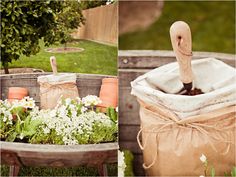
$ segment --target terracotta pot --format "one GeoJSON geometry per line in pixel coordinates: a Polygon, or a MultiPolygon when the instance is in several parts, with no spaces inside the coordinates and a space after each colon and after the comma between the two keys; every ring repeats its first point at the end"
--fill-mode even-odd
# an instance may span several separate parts
{"type": "Polygon", "coordinates": [[[26,96],[28,96],[28,90],[26,88],[18,87],[10,87],[9,89],[8,96],[8,100],[11,101],[16,100],[20,100],[24,98],[26,96]]]}
{"type": "MultiPolygon", "coordinates": [[[[102,108],[113,107],[117,107],[118,101],[118,79],[116,78],[104,78],[102,81],[102,85],[100,91],[99,97],[102,101],[102,103],[98,105],[98,106],[102,108]]],[[[103,111],[105,111],[104,108],[103,111]]]]}

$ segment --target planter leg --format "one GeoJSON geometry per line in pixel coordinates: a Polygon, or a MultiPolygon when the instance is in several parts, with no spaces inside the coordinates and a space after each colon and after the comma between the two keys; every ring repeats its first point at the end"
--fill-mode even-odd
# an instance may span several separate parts
{"type": "Polygon", "coordinates": [[[108,176],[107,165],[106,164],[102,164],[98,166],[98,171],[100,176],[108,176]]]}
{"type": "Polygon", "coordinates": [[[16,165],[11,165],[10,168],[9,172],[9,176],[12,176],[10,177],[14,176],[18,176],[19,170],[20,170],[20,166],[16,165]]]}

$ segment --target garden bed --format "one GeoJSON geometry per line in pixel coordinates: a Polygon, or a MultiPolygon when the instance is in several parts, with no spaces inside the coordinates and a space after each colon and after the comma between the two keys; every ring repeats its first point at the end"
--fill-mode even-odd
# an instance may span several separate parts
{"type": "MultiPolygon", "coordinates": [[[[117,163],[117,156],[118,142],[113,142],[96,144],[74,145],[55,145],[37,144],[33,144],[13,142],[7,142],[1,141],[1,158],[2,156],[1,164],[9,165],[12,167],[10,171],[11,175],[16,175],[19,171],[19,166],[41,166],[64,167],[70,167],[84,165],[89,166],[93,166],[98,167],[101,175],[107,175],[106,166],[107,163],[117,163]]],[[[17,87],[25,87],[29,90],[30,96],[35,100],[37,105],[40,106],[39,87],[37,80],[38,76],[47,74],[49,73],[38,73],[36,74],[20,74],[0,75],[1,87],[1,99],[5,100],[7,97],[8,88],[13,86],[17,87]]],[[[77,74],[77,84],[80,96],[80,97],[84,97],[87,95],[98,95],[102,82],[102,78],[109,77],[113,76],[98,75],[86,74],[77,74]]]]}
{"type": "Polygon", "coordinates": [[[31,144],[26,143],[4,142],[0,141],[1,149],[1,164],[4,164],[17,167],[24,166],[58,167],[76,167],[84,165],[89,166],[93,166],[103,170],[100,171],[100,175],[107,173],[104,165],[110,163],[117,163],[117,153],[118,145],[116,142],[112,143],[93,144],[83,145],[53,145],[31,144]]]}
{"type": "Polygon", "coordinates": [[[83,48],[75,47],[61,47],[59,48],[49,48],[45,49],[46,52],[55,53],[73,53],[85,51],[84,50],[83,48]]]}
{"type": "MultiPolygon", "coordinates": [[[[40,73],[45,72],[41,69],[31,68],[11,68],[10,70],[9,68],[9,73],[12,74],[27,73],[40,73]]],[[[5,71],[1,69],[1,73],[0,74],[6,74],[3,72],[5,71]]]]}

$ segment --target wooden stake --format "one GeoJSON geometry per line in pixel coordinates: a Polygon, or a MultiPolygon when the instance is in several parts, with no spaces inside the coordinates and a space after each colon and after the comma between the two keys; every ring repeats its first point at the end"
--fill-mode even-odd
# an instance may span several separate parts
{"type": "Polygon", "coordinates": [[[51,56],[50,59],[50,61],[52,69],[54,75],[57,75],[57,65],[55,56],[51,56]]]}

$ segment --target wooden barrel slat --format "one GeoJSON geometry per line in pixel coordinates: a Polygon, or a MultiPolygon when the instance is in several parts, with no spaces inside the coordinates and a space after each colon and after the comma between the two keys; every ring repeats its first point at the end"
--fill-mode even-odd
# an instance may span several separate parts
{"type": "Polygon", "coordinates": [[[121,149],[125,147],[123,146],[127,147],[125,148],[130,150],[135,154],[142,154],[142,152],[139,147],[137,142],[136,139],[133,141],[122,141],[124,140],[120,141],[119,140],[119,145],[121,149]]]}
{"type": "MultiPolygon", "coordinates": [[[[138,69],[143,68],[149,68],[153,69],[153,68],[161,66],[171,62],[175,62],[176,61],[174,52],[170,51],[166,51],[162,50],[163,51],[154,50],[156,51],[150,50],[136,50],[124,51],[120,50],[118,56],[119,56],[119,60],[118,65],[119,63],[119,68],[134,68],[138,69]]],[[[193,52],[193,60],[198,59],[200,59],[209,57],[213,57],[217,59],[221,60],[228,64],[232,66],[235,66],[235,56],[231,54],[218,53],[208,52],[193,52]]]]}
{"type": "Polygon", "coordinates": [[[124,141],[136,141],[136,139],[139,129],[140,131],[140,126],[138,125],[132,125],[128,126],[120,124],[119,127],[120,130],[123,130],[119,132],[119,138],[123,140],[124,141]],[[128,135],[130,136],[127,136],[128,135]]]}
{"type": "MultiPolygon", "coordinates": [[[[137,143],[136,138],[137,133],[139,129],[140,124],[139,111],[139,105],[134,96],[130,95],[131,89],[130,82],[137,78],[139,76],[153,69],[169,63],[176,61],[174,53],[171,51],[159,51],[141,50],[137,51],[133,50],[134,51],[119,51],[118,58],[119,71],[119,111],[119,144],[121,149],[127,149],[131,150],[134,154],[134,171],[137,176],[144,176],[145,174],[142,165],[143,161],[142,157],[142,153],[137,143]]],[[[228,64],[234,67],[236,64],[235,55],[229,54],[216,53],[204,52],[193,52],[193,59],[198,59],[212,57],[219,59],[228,64]]]]}
{"type": "MultiPolygon", "coordinates": [[[[29,91],[29,95],[35,99],[38,104],[40,100],[39,91],[39,85],[37,81],[38,76],[51,74],[53,73],[44,73],[32,74],[28,73],[30,74],[16,74],[4,75],[0,75],[1,90],[1,99],[3,100],[7,99],[8,89],[10,87],[24,87],[28,89],[29,91]]],[[[79,91],[80,97],[83,97],[88,95],[88,94],[92,95],[96,95],[98,96],[102,81],[102,78],[109,77],[115,77],[113,76],[104,75],[88,74],[77,74],[77,79],[76,83],[79,91]]]]}

